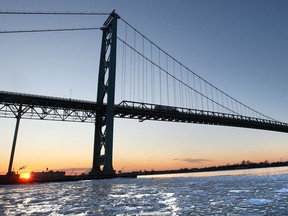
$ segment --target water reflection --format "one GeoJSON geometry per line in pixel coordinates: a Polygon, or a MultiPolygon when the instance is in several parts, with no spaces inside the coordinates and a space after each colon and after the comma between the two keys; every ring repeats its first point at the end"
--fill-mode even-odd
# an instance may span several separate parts
{"type": "Polygon", "coordinates": [[[266,215],[285,215],[288,211],[288,167],[280,167],[278,168],[271,168],[261,169],[195,173],[176,175],[166,175],[134,179],[122,179],[94,180],[74,182],[54,183],[19,185],[10,185],[0,186],[0,215],[113,215],[208,215],[266,215]]]}
{"type": "Polygon", "coordinates": [[[260,168],[251,169],[231,170],[219,171],[201,172],[189,173],[171,174],[167,174],[140,176],[137,178],[164,178],[183,177],[200,177],[219,176],[228,176],[247,175],[254,175],[259,176],[268,175],[287,174],[288,174],[288,166],[283,166],[285,167],[280,167],[260,168]]]}

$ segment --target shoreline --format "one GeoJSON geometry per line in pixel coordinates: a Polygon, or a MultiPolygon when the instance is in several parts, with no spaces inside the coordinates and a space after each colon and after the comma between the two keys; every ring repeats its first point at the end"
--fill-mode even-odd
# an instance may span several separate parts
{"type": "Polygon", "coordinates": [[[208,172],[219,171],[225,171],[242,170],[255,169],[260,168],[264,168],[283,167],[288,166],[288,161],[284,161],[286,162],[271,162],[273,163],[266,162],[254,163],[250,162],[246,163],[229,165],[217,166],[208,167],[200,168],[190,168],[192,169],[185,168],[174,170],[169,170],[155,171],[153,170],[149,171],[133,172],[131,173],[135,173],[140,176],[141,175],[152,175],[171,174],[194,173],[208,172]]]}
{"type": "Polygon", "coordinates": [[[243,170],[279,167],[283,167],[288,166],[288,161],[282,162],[276,162],[270,163],[268,162],[252,163],[248,161],[247,162],[243,161],[241,164],[237,164],[221,166],[216,166],[200,168],[190,168],[192,169],[184,168],[176,170],[165,170],[153,171],[155,170],[148,171],[128,172],[115,174],[89,175],[90,174],[82,175],[64,175],[60,176],[54,175],[56,176],[50,175],[56,173],[59,171],[53,172],[54,171],[43,172],[41,173],[45,175],[41,178],[28,178],[30,179],[20,178],[19,174],[12,173],[4,175],[0,175],[0,185],[15,184],[31,184],[38,183],[61,182],[65,182],[87,180],[96,180],[118,178],[136,178],[139,176],[175,174],[196,173],[207,172],[224,171],[243,170]]]}

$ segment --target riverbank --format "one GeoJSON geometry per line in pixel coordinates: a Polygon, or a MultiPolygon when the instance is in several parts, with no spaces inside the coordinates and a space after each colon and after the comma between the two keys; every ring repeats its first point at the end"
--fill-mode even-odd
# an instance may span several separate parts
{"type": "Polygon", "coordinates": [[[145,171],[133,172],[134,173],[138,175],[136,176],[145,175],[154,175],[171,174],[192,173],[204,172],[217,171],[240,170],[251,169],[262,168],[279,167],[288,166],[288,161],[282,162],[272,162],[270,163],[267,161],[256,163],[255,163],[248,161],[242,161],[241,163],[237,164],[217,166],[208,167],[200,168],[194,168],[188,169],[190,168],[184,168],[176,170],[167,170],[157,171],[153,170],[149,171],[143,170],[145,171]]]}
{"type": "Polygon", "coordinates": [[[241,163],[237,164],[230,165],[216,166],[201,168],[192,168],[190,169],[186,168],[175,170],[163,170],[157,171],[153,170],[149,171],[143,170],[145,171],[132,172],[113,174],[89,175],[91,174],[71,175],[65,175],[65,172],[61,172],[57,171],[55,172],[51,171],[38,173],[38,178],[31,172],[31,178],[20,178],[20,174],[12,173],[4,175],[0,175],[0,184],[20,184],[37,183],[74,181],[89,180],[97,179],[98,180],[102,179],[123,178],[137,178],[137,176],[159,175],[168,174],[174,174],[197,173],[206,172],[223,171],[244,170],[261,168],[280,167],[288,166],[288,161],[282,162],[274,162],[270,163],[267,161],[255,163],[248,161],[242,161],[241,163]]]}
{"type": "Polygon", "coordinates": [[[0,185],[3,184],[22,184],[37,183],[58,182],[78,181],[85,180],[91,180],[95,179],[99,180],[102,179],[123,178],[137,178],[137,174],[135,173],[131,173],[111,174],[91,175],[90,174],[86,175],[64,175],[63,176],[61,171],[60,174],[62,175],[58,175],[59,172],[47,171],[49,172],[43,172],[41,173],[41,177],[33,177],[33,173],[30,178],[20,178],[19,174],[12,173],[5,175],[0,175],[0,185]]]}

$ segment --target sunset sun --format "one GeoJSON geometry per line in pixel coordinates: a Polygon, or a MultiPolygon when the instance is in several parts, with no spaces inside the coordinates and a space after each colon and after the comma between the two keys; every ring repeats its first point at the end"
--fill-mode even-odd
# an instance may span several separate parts
{"type": "Polygon", "coordinates": [[[30,173],[26,172],[27,173],[22,173],[20,176],[20,178],[25,179],[30,179],[30,173]]]}

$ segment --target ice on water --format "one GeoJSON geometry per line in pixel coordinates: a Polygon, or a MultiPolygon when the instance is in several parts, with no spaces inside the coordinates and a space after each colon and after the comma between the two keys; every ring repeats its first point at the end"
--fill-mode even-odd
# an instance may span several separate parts
{"type": "Polygon", "coordinates": [[[203,215],[288,215],[288,174],[279,174],[277,175],[266,175],[262,176],[250,175],[226,176],[190,177],[149,178],[127,179],[98,180],[62,183],[56,183],[4,186],[0,186],[0,215],[120,215],[203,215]]]}

